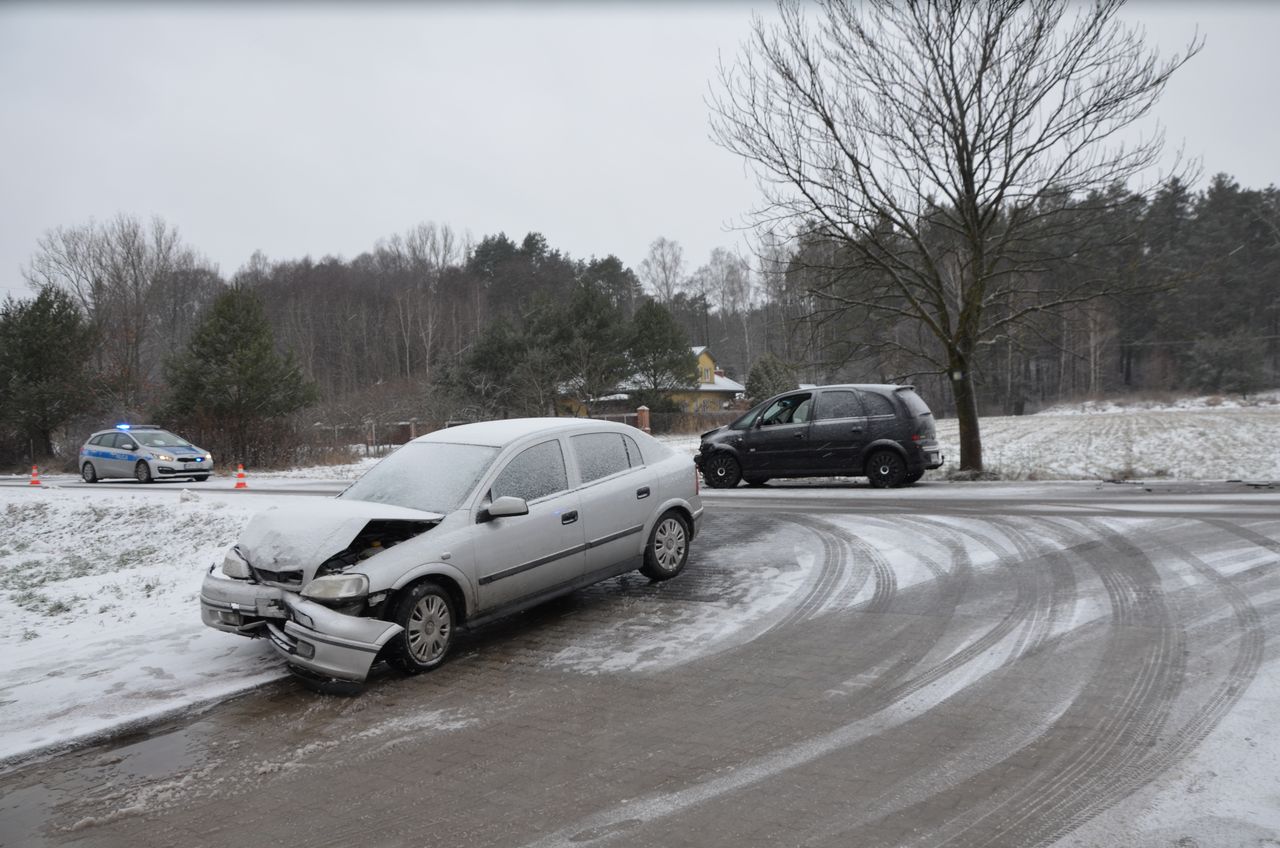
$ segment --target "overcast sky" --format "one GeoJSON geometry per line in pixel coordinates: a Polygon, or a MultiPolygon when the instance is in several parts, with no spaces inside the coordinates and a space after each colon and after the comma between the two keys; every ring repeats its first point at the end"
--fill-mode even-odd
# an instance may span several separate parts
{"type": "MultiPolygon", "coordinates": [[[[738,160],[709,141],[705,99],[720,53],[731,56],[749,30],[751,3],[722,2],[693,8],[680,4],[363,5],[3,4],[0,13],[0,294],[29,295],[20,275],[44,230],[117,214],[161,215],[228,277],[258,248],[274,259],[335,254],[349,258],[420,221],[436,221],[479,237],[502,230],[517,240],[533,229],[576,258],[615,254],[634,268],[658,234],[680,241],[691,267],[704,262],[713,247],[746,244],[733,229],[757,198],[753,180],[738,160]]],[[[1250,188],[1280,182],[1280,124],[1274,87],[1280,78],[1280,4],[1146,3],[1131,6],[1125,17],[1144,23],[1151,41],[1170,51],[1190,40],[1198,24],[1208,41],[1204,52],[1174,78],[1157,113],[1172,143],[1201,158],[1206,174],[1226,170],[1250,188]]]]}

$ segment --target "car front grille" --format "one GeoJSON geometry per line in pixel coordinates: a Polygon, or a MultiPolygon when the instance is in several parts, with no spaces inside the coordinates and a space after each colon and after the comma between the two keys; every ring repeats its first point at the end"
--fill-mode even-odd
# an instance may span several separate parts
{"type": "Polygon", "coordinates": [[[178,457],[176,461],[183,462],[199,462],[203,461],[203,457],[182,456],[184,457],[178,457]]]}
{"type": "Polygon", "coordinates": [[[253,567],[252,571],[259,582],[284,588],[301,588],[303,574],[301,570],[274,571],[253,567]]]}

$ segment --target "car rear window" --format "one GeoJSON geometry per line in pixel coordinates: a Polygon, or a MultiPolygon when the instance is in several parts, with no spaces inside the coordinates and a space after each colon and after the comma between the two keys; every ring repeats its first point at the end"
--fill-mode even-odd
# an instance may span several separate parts
{"type": "Polygon", "coordinates": [[[896,414],[893,404],[888,398],[875,392],[865,391],[861,391],[861,398],[869,416],[893,415],[896,414]]]}
{"type": "Polygon", "coordinates": [[[927,404],[919,396],[915,391],[908,389],[903,389],[897,393],[905,404],[908,410],[914,417],[918,417],[932,414],[927,404]]]}

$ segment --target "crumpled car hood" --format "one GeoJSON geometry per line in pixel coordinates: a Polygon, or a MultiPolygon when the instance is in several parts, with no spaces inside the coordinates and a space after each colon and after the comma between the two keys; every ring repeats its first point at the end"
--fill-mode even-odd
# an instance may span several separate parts
{"type": "Polygon", "coordinates": [[[303,506],[273,507],[254,516],[240,535],[237,545],[252,567],[274,571],[301,570],[308,581],[324,560],[346,548],[369,521],[377,519],[439,522],[445,517],[441,514],[351,499],[316,499],[303,506]]]}

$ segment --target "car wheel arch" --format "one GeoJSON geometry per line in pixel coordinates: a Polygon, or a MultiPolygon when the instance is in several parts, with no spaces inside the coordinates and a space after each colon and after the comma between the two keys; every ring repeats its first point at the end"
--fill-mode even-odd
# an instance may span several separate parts
{"type": "Polygon", "coordinates": [[[460,624],[469,618],[474,611],[473,592],[467,591],[464,587],[469,586],[469,581],[460,571],[443,563],[434,563],[410,570],[397,579],[389,588],[392,600],[415,586],[425,581],[432,581],[441,585],[449,594],[454,603],[460,624]]]}
{"type": "Polygon", "coordinates": [[[881,439],[870,443],[863,449],[859,458],[858,467],[861,470],[865,470],[866,465],[870,457],[880,450],[888,449],[894,451],[905,461],[909,461],[906,450],[898,442],[888,439],[881,439]]]}
{"type": "Polygon", "coordinates": [[[690,536],[692,537],[695,522],[693,512],[688,503],[682,499],[674,498],[664,502],[654,510],[650,518],[645,522],[642,533],[642,539],[647,540],[661,516],[667,512],[673,510],[679,513],[690,530],[690,536]]]}

